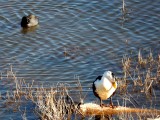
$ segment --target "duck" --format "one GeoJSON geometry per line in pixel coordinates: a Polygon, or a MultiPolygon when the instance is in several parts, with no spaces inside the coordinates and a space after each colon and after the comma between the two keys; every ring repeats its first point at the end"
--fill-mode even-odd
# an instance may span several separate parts
{"type": "Polygon", "coordinates": [[[102,102],[102,100],[108,100],[106,99],[110,98],[110,105],[113,109],[114,108],[112,100],[112,96],[114,95],[117,88],[117,84],[115,76],[113,72],[111,71],[105,71],[103,75],[104,76],[98,76],[94,82],[93,81],[92,87],[94,95],[98,98],[99,98],[100,102],[100,106],[102,107],[105,105],[102,102]]]}
{"type": "Polygon", "coordinates": [[[21,27],[26,28],[32,27],[38,25],[38,17],[32,14],[31,14],[27,16],[23,16],[23,17],[21,21],[21,27]]]}

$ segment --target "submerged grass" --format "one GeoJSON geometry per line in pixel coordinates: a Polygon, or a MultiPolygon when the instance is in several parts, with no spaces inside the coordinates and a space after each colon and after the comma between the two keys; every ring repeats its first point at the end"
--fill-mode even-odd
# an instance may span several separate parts
{"type": "MultiPolygon", "coordinates": [[[[35,113],[39,116],[41,120],[62,120],[79,119],[81,114],[83,118],[84,116],[80,112],[78,108],[81,102],[82,100],[83,102],[82,95],[82,87],[80,83],[79,78],[77,80],[77,84],[76,89],[80,91],[79,92],[76,97],[76,101],[74,96],[70,94],[69,85],[64,83],[58,83],[57,85],[50,88],[44,88],[43,85],[35,88],[34,85],[34,81],[30,82],[32,83],[27,83],[26,81],[22,79],[18,79],[13,71],[11,66],[10,70],[7,73],[6,77],[13,80],[15,84],[15,89],[12,90],[14,91],[7,91],[6,96],[6,106],[12,106],[14,109],[14,111],[22,111],[18,109],[22,105],[22,101],[31,101],[34,105],[35,103],[35,113]]],[[[136,94],[140,94],[144,93],[149,100],[153,95],[155,99],[156,97],[155,92],[153,88],[154,87],[159,87],[160,85],[160,56],[159,54],[157,58],[153,58],[153,57],[152,53],[145,57],[142,56],[141,51],[139,51],[137,58],[138,59],[134,59],[125,55],[122,60],[123,75],[125,75],[121,78],[122,79],[118,78],[118,89],[119,97],[122,97],[123,101],[123,106],[127,106],[125,101],[128,101],[134,105],[135,105],[136,108],[135,102],[136,104],[136,100],[133,99],[135,103],[132,103],[132,96],[130,92],[136,92],[136,94]],[[129,89],[129,85],[133,88],[134,89],[129,89]]],[[[119,114],[115,117],[109,117],[109,119],[139,119],[154,118],[158,117],[152,114],[145,116],[145,112],[143,116],[139,114],[134,115],[136,114],[129,113],[131,114],[120,113],[122,114],[119,114]]],[[[26,109],[21,116],[22,116],[23,119],[27,119],[26,114],[26,109]]],[[[2,95],[0,93],[0,99],[2,99],[2,95]]],[[[1,73],[1,77],[2,79],[2,75],[1,73]]],[[[93,118],[93,116],[90,117],[93,118]]],[[[103,117],[105,116],[100,116],[103,117]]]]}
{"type": "Polygon", "coordinates": [[[129,57],[126,57],[126,56],[122,59],[122,63],[124,76],[120,82],[124,82],[122,83],[122,87],[127,84],[127,80],[129,80],[129,82],[133,81],[133,86],[134,88],[139,87],[141,90],[141,92],[145,92],[146,94],[151,93],[153,85],[154,86],[159,86],[160,84],[160,59],[159,54],[157,58],[153,58],[152,53],[151,53],[145,58],[142,57],[141,51],[139,51],[137,59],[135,59],[135,60],[129,57]]]}
{"type": "MultiPolygon", "coordinates": [[[[58,83],[57,85],[50,88],[44,88],[43,85],[35,88],[34,85],[34,81],[33,79],[32,83],[26,83],[26,81],[22,79],[19,80],[16,76],[14,72],[12,70],[12,65],[10,71],[7,72],[7,78],[14,81],[15,85],[15,89],[12,91],[7,91],[6,96],[6,102],[5,100],[6,106],[10,107],[9,108],[13,107],[13,110],[14,112],[19,110],[20,112],[19,108],[22,104],[23,101],[30,101],[35,104],[35,113],[43,120],[69,120],[72,118],[76,119],[78,116],[75,115],[77,114],[81,114],[78,109],[77,105],[78,102],[75,103],[75,100],[70,96],[69,85],[64,83],[58,83]]],[[[79,100],[80,100],[82,95],[81,94],[82,88],[80,83],[78,79],[77,81],[77,85],[76,89],[81,90],[79,94],[75,97],[79,100]]],[[[25,119],[26,119],[26,115],[23,111],[22,118],[25,119]]]]}

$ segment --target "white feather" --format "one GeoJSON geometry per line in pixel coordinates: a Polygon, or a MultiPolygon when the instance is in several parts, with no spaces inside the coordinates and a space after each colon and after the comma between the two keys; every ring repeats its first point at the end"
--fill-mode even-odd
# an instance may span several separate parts
{"type": "Polygon", "coordinates": [[[111,73],[113,72],[108,71],[104,73],[101,80],[96,80],[94,83],[96,88],[96,92],[102,100],[105,100],[109,98],[113,93],[116,89],[112,86],[112,81],[114,81],[111,73]]]}

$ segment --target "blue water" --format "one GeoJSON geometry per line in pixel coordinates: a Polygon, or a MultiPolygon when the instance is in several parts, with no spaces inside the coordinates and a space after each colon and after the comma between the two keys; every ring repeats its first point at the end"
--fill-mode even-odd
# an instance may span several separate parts
{"type": "MultiPolygon", "coordinates": [[[[3,77],[0,83],[0,92],[5,94],[7,90],[9,90],[13,83],[5,81],[6,72],[12,64],[14,71],[19,79],[24,79],[30,83],[33,79],[37,82],[42,83],[47,87],[55,85],[58,82],[63,82],[70,83],[73,88],[76,84],[74,77],[79,76],[80,81],[85,91],[89,91],[92,97],[88,99],[94,100],[94,96],[90,88],[92,82],[98,75],[102,75],[105,70],[112,70],[117,76],[122,77],[123,73],[122,72],[121,61],[124,55],[129,55],[133,57],[137,57],[138,51],[141,50],[145,56],[151,51],[155,57],[160,53],[160,10],[160,2],[158,1],[131,0],[126,2],[127,14],[123,15],[121,10],[122,6],[122,1],[112,0],[114,1],[106,0],[102,1],[94,0],[91,1],[87,0],[53,0],[55,1],[50,0],[36,1],[32,0],[24,1],[1,0],[0,5],[0,71],[3,77]],[[31,14],[30,13],[37,15],[39,19],[39,26],[32,30],[28,31],[23,31],[20,25],[21,18],[25,15],[31,14]],[[67,55],[63,54],[67,51],[67,55]]],[[[5,101],[1,100],[0,105],[1,108],[0,113],[1,119],[21,119],[21,116],[15,115],[19,113],[10,112],[1,104],[5,101]]]]}

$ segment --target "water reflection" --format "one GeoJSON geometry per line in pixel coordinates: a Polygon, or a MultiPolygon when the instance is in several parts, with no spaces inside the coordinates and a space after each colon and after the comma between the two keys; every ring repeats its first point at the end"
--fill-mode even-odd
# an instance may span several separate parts
{"type": "MultiPolygon", "coordinates": [[[[154,1],[147,1],[143,2],[136,0],[126,1],[127,14],[122,14],[121,9],[122,5],[122,1],[109,0],[101,1],[96,0],[90,1],[91,0],[63,1],[56,0],[36,1],[32,0],[26,1],[18,1],[8,0],[6,1],[2,0],[0,4],[1,13],[0,18],[0,55],[0,72],[6,72],[9,64],[12,64],[14,69],[17,73],[18,77],[22,78],[30,82],[33,80],[47,84],[48,87],[59,82],[71,83],[71,87],[75,87],[73,76],[78,75],[84,90],[88,92],[89,97],[86,99],[89,101],[95,100],[91,92],[90,86],[97,75],[101,74],[106,70],[114,71],[117,75],[122,76],[122,67],[121,62],[124,55],[128,54],[132,57],[136,57],[139,49],[143,50],[145,56],[152,50],[153,52],[153,56],[157,56],[160,51],[160,39],[159,28],[160,24],[159,20],[160,2],[154,1]],[[40,26],[37,26],[25,29],[21,29],[19,24],[21,20],[21,16],[30,13],[39,16],[40,21],[40,26]]],[[[0,92],[6,93],[6,91],[11,87],[6,84],[0,87],[0,92]]],[[[8,114],[6,113],[1,116],[0,119],[4,119],[8,114]]],[[[155,87],[159,91],[159,88],[155,87]]],[[[0,84],[2,84],[1,80],[0,84]]]]}
{"type": "Polygon", "coordinates": [[[23,28],[21,29],[21,33],[26,34],[29,32],[34,32],[37,28],[38,30],[39,25],[35,25],[37,26],[33,26],[28,28],[23,28]]]}

